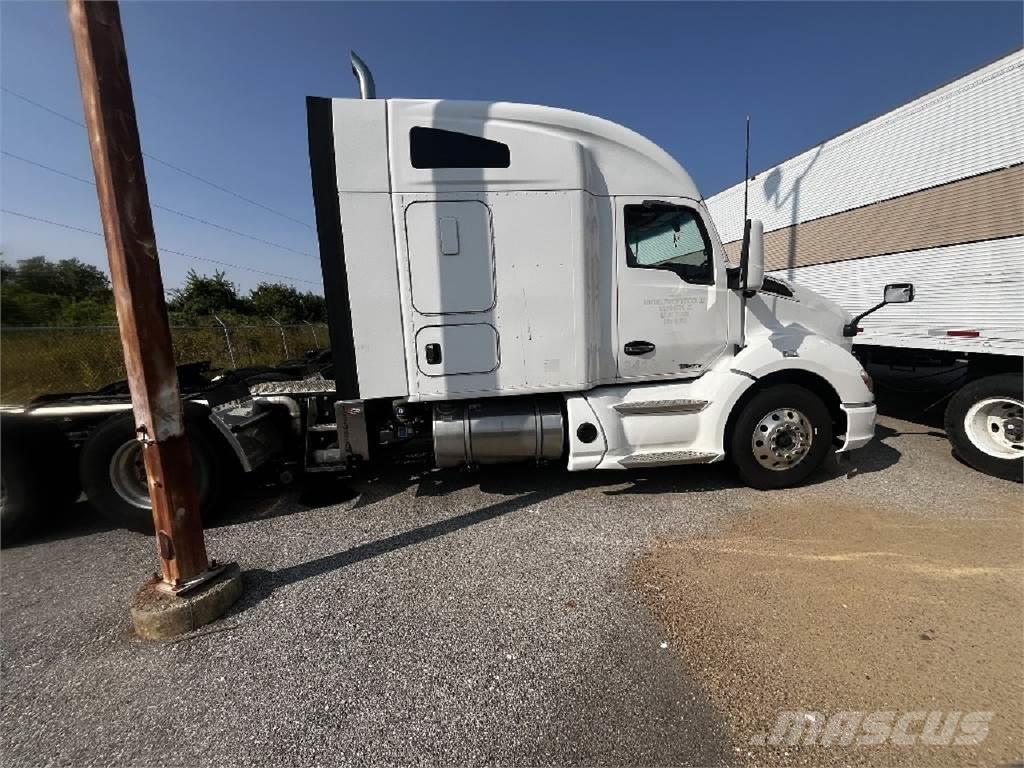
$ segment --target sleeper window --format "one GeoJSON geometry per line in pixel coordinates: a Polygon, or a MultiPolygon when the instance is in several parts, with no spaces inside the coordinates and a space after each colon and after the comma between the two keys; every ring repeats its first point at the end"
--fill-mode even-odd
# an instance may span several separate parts
{"type": "Polygon", "coordinates": [[[411,164],[418,169],[449,168],[508,168],[510,164],[510,154],[508,145],[497,141],[452,131],[426,127],[412,127],[409,135],[411,164]]]}
{"type": "Polygon", "coordinates": [[[627,253],[627,262],[630,267],[673,270],[689,283],[713,284],[712,248],[702,222],[694,210],[688,208],[663,205],[652,206],[642,205],[627,205],[624,210],[627,253]]]}

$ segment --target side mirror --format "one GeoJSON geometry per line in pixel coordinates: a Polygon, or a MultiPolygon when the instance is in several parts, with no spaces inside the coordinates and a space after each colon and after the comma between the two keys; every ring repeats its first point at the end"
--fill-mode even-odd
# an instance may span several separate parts
{"type": "Polygon", "coordinates": [[[843,327],[843,335],[848,338],[856,336],[859,331],[858,324],[861,320],[887,304],[909,303],[913,301],[915,293],[913,284],[909,283],[887,284],[884,290],[882,302],[855,317],[843,327]]]}
{"type": "Polygon", "coordinates": [[[759,220],[747,219],[745,226],[743,244],[741,254],[741,265],[742,289],[752,293],[761,290],[764,278],[763,223],[759,220]]]}
{"type": "Polygon", "coordinates": [[[909,303],[913,301],[915,294],[913,284],[909,283],[887,284],[884,289],[883,304],[909,303]]]}

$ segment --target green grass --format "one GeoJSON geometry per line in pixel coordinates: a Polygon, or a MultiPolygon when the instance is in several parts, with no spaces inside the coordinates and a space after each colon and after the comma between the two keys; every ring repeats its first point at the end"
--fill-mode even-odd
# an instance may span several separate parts
{"type": "MultiPolygon", "coordinates": [[[[122,349],[117,328],[0,328],[0,402],[7,404],[23,403],[41,394],[60,392],[89,391],[125,377],[122,349]]],[[[324,325],[308,326],[285,326],[283,343],[280,329],[275,326],[238,326],[229,329],[236,366],[275,365],[287,357],[301,357],[306,351],[326,345],[327,331],[324,325]]],[[[232,368],[224,331],[220,327],[172,328],[175,359],[178,364],[209,360],[214,368],[232,368]]]]}

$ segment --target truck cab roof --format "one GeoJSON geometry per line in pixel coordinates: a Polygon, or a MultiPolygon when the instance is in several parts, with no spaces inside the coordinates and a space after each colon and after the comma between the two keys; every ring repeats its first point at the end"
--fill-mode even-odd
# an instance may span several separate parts
{"type": "Polygon", "coordinates": [[[340,152],[347,170],[339,176],[339,191],[386,191],[404,193],[480,190],[583,190],[597,196],[639,195],[701,198],[689,174],[673,157],[645,137],[625,127],[598,117],[561,108],[518,103],[442,100],[386,99],[335,99],[334,108],[335,122],[351,126],[363,123],[372,111],[387,121],[391,150],[388,161],[390,179],[380,173],[381,166],[367,149],[367,144],[382,144],[381,137],[370,137],[360,131],[336,132],[352,138],[354,153],[340,152]],[[367,165],[364,173],[351,167],[361,156],[367,165]]]}

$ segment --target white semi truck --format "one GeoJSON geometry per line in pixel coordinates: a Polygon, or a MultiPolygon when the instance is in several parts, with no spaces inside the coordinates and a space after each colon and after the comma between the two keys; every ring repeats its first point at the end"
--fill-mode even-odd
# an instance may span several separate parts
{"type": "MultiPolygon", "coordinates": [[[[362,99],[308,100],[313,184],[336,373],[339,449],[345,456],[370,462],[381,448],[412,436],[430,437],[434,461],[441,466],[532,460],[562,461],[570,471],[733,461],[746,484],[773,489],[800,482],[833,450],[850,451],[871,440],[876,413],[868,376],[850,353],[849,316],[835,304],[795,285],[764,279],[760,223],[750,221],[740,267],[730,270],[713,223],[688,173],[666,152],[633,131],[590,115],[536,105],[373,98],[372,79],[356,59],[362,99]]],[[[912,286],[888,286],[887,302],[911,301],[912,286]]]]}
{"type": "MultiPolygon", "coordinates": [[[[597,117],[555,108],[522,104],[374,98],[371,76],[354,56],[362,99],[310,98],[307,104],[312,177],[333,358],[323,370],[248,372],[188,390],[201,499],[208,508],[223,463],[248,472],[273,461],[310,473],[348,471],[376,463],[419,457],[442,467],[513,462],[555,462],[571,471],[732,462],[745,483],[762,490],[799,484],[831,454],[860,448],[873,437],[876,412],[870,379],[851,352],[851,317],[837,305],[795,284],[764,277],[761,225],[748,222],[740,267],[731,267],[701,196],[685,170],[667,153],[635,132],[597,117]]],[[[143,529],[149,525],[148,501],[131,417],[127,400],[82,395],[33,403],[18,417],[74,433],[85,492],[118,522],[143,529]]],[[[912,285],[886,286],[885,302],[911,301],[912,285]]]]}

